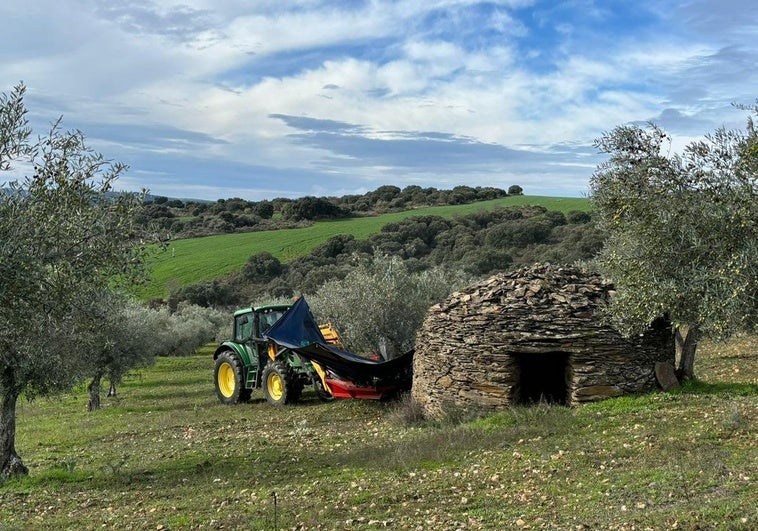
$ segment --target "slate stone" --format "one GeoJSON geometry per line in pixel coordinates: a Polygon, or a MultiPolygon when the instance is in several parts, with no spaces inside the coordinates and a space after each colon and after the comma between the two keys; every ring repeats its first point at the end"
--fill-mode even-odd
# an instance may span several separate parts
{"type": "Polygon", "coordinates": [[[680,383],[676,375],[673,363],[665,362],[656,362],[655,369],[656,380],[664,391],[668,391],[675,388],[679,387],[680,383]]]}

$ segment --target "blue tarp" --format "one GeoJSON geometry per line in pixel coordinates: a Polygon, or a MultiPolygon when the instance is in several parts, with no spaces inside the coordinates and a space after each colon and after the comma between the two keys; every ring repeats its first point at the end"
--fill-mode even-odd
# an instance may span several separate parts
{"type": "Polygon", "coordinates": [[[409,380],[413,351],[408,352],[401,356],[387,361],[376,361],[345,351],[327,343],[312,315],[304,297],[300,297],[295,303],[266,333],[267,338],[282,346],[292,349],[306,359],[315,361],[331,371],[343,377],[356,382],[366,382],[374,379],[385,380],[409,380]]]}
{"type": "Polygon", "coordinates": [[[327,344],[319,329],[318,325],[315,321],[312,315],[309,307],[304,297],[300,297],[296,301],[267,331],[264,336],[287,348],[295,349],[315,343],[327,344]]]}

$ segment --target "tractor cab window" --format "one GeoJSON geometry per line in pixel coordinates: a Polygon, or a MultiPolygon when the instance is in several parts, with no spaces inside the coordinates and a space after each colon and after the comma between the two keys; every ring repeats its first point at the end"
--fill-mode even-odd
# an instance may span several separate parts
{"type": "Polygon", "coordinates": [[[253,322],[251,314],[244,314],[236,317],[235,322],[235,341],[241,342],[251,339],[253,328],[253,322]]]}
{"type": "Polygon", "coordinates": [[[260,335],[263,336],[279,318],[283,315],[284,311],[269,311],[271,312],[261,313],[259,317],[260,321],[260,335]]]}

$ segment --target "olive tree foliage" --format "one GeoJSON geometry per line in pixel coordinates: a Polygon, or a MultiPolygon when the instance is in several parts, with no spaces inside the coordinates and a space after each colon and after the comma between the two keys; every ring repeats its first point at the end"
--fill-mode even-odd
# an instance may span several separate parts
{"type": "Polygon", "coordinates": [[[459,273],[452,273],[439,268],[413,273],[400,257],[375,254],[350,271],[344,279],[325,283],[309,300],[314,312],[321,321],[330,320],[338,329],[347,348],[357,352],[379,354],[385,359],[391,359],[413,348],[416,332],[420,327],[429,307],[445,298],[464,280],[459,273]]]}
{"type": "Polygon", "coordinates": [[[25,89],[20,84],[9,93],[0,95],[0,170],[28,168],[28,177],[0,184],[0,358],[0,476],[26,474],[27,470],[15,449],[16,403],[22,392],[28,397],[67,388],[81,380],[88,373],[87,357],[79,345],[80,333],[86,333],[92,293],[112,288],[142,275],[144,254],[134,219],[141,199],[127,194],[110,199],[106,194],[126,167],[108,161],[87,147],[80,131],[63,131],[58,120],[46,135],[32,141],[23,100],[25,89]]]}
{"type": "Polygon", "coordinates": [[[231,335],[232,319],[228,312],[181,302],[176,311],[171,312],[165,307],[150,311],[150,318],[156,321],[156,331],[153,337],[157,347],[157,356],[184,356],[193,354],[197,348],[207,343],[227,339],[231,335]]]}
{"type": "Polygon", "coordinates": [[[597,259],[602,271],[612,279],[617,291],[610,308],[615,323],[626,333],[640,332],[656,317],[667,314],[674,324],[679,348],[678,373],[684,379],[693,378],[696,349],[700,337],[725,338],[736,332],[754,330],[758,319],[758,135],[750,118],[745,131],[720,128],[700,141],[690,143],[681,154],[671,154],[671,139],[658,127],[619,126],[595,142],[601,151],[610,155],[609,160],[598,167],[591,178],[591,197],[598,227],[606,236],[605,244],[597,259]]]}

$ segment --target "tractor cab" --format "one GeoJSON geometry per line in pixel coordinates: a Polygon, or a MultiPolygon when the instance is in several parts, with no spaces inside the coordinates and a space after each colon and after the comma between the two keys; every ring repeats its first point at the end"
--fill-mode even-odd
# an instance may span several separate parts
{"type": "Polygon", "coordinates": [[[290,305],[273,305],[239,310],[234,313],[234,324],[233,337],[235,342],[241,343],[251,341],[263,341],[263,336],[268,330],[290,307],[290,305]]]}

